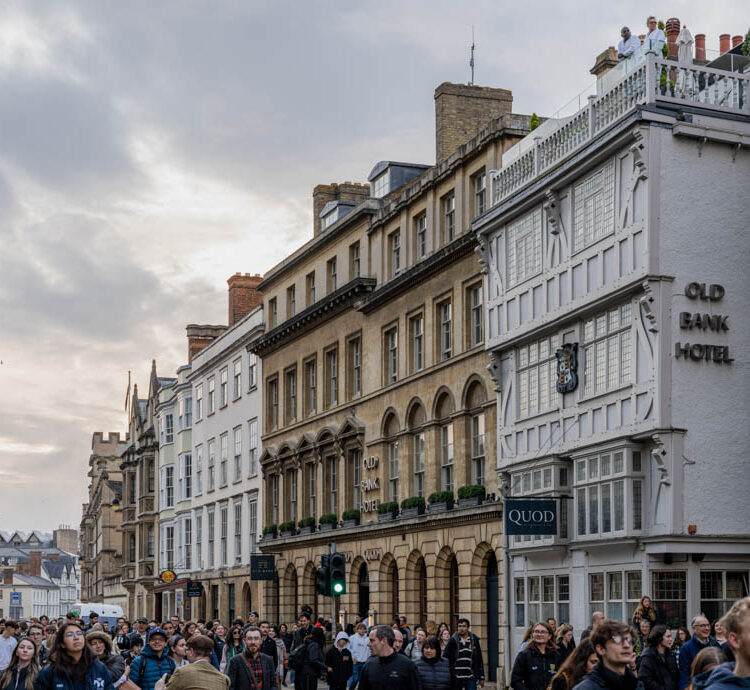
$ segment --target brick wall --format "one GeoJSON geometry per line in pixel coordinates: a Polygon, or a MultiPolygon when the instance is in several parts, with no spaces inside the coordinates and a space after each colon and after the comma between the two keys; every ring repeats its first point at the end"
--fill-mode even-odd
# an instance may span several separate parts
{"type": "Polygon", "coordinates": [[[321,221],[319,215],[326,204],[331,201],[350,201],[358,204],[370,197],[370,185],[366,183],[353,183],[348,181],[343,183],[339,183],[321,184],[314,187],[313,194],[314,236],[317,236],[321,230],[321,221]]]}
{"type": "Polygon", "coordinates": [[[229,288],[228,293],[228,324],[230,328],[254,309],[262,304],[262,294],[257,288],[262,281],[262,276],[248,274],[236,273],[227,280],[229,288]]]}

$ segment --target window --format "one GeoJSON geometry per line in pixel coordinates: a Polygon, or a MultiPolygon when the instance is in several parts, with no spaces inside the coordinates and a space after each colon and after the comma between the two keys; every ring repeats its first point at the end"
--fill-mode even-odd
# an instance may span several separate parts
{"type": "Polygon", "coordinates": [[[297,505],[297,470],[292,469],[287,471],[287,489],[288,495],[287,499],[288,511],[288,520],[294,521],[296,522],[298,518],[297,505]]]}
{"type": "Polygon", "coordinates": [[[234,559],[237,564],[241,563],[242,557],[242,504],[239,500],[234,503],[233,509],[234,525],[234,559]]]}
{"type": "Polygon", "coordinates": [[[485,481],[485,415],[483,413],[472,416],[471,421],[471,483],[477,485],[484,485],[485,481]]]}
{"type": "Polygon", "coordinates": [[[220,508],[220,565],[226,565],[228,560],[228,546],[227,542],[228,530],[228,506],[223,504],[220,508]]]}
{"type": "Polygon", "coordinates": [[[454,193],[452,193],[442,199],[443,229],[443,240],[444,244],[452,242],[455,236],[455,197],[454,193]]]}
{"type": "Polygon", "coordinates": [[[286,374],[286,422],[291,423],[296,420],[297,402],[297,388],[296,369],[291,369],[286,374]]]}
{"type": "Polygon", "coordinates": [[[398,374],[398,333],[397,328],[393,328],[385,332],[384,337],[385,349],[385,384],[396,382],[398,374]]]}
{"type": "Polygon", "coordinates": [[[519,417],[526,417],[555,408],[558,402],[555,384],[556,367],[555,358],[556,337],[546,337],[517,348],[518,411],[519,417]]]}
{"type": "Polygon", "coordinates": [[[362,456],[359,449],[352,449],[349,456],[350,468],[350,473],[352,489],[352,501],[351,508],[359,510],[361,506],[361,474],[362,456]]]}
{"type": "Polygon", "coordinates": [[[672,629],[687,624],[686,579],[686,571],[652,571],[652,603],[660,613],[660,621],[672,629]]]}
{"type": "Polygon", "coordinates": [[[389,488],[389,501],[399,501],[399,468],[398,445],[398,441],[390,441],[387,448],[388,456],[389,488]]]}
{"type": "Polygon", "coordinates": [[[287,288],[287,318],[293,317],[296,313],[296,287],[293,285],[287,288]]]}
{"type": "Polygon", "coordinates": [[[215,557],[215,513],[213,508],[209,508],[207,515],[207,520],[208,542],[207,547],[208,565],[209,569],[214,567],[215,557]]]}
{"type": "Polygon", "coordinates": [[[228,400],[228,370],[226,366],[220,370],[220,379],[219,402],[219,406],[223,407],[227,404],[228,400]]]}
{"type": "Polygon", "coordinates": [[[169,413],[164,416],[164,443],[173,443],[174,437],[173,414],[169,413]]]}
{"type": "Polygon", "coordinates": [[[178,427],[180,430],[189,429],[192,424],[192,397],[180,397],[178,405],[178,427]]]}
{"type": "Polygon", "coordinates": [[[249,448],[249,476],[252,477],[258,474],[258,458],[257,454],[258,440],[258,424],[257,419],[248,420],[248,428],[249,440],[248,444],[249,448]]]}
{"type": "Polygon", "coordinates": [[[308,463],[306,467],[308,478],[308,512],[309,516],[315,517],[317,513],[316,512],[316,466],[314,463],[308,463]]]}
{"type": "Polygon", "coordinates": [[[349,251],[350,263],[350,278],[353,279],[361,276],[360,245],[360,241],[350,245],[349,251]]]}
{"type": "Polygon", "coordinates": [[[306,275],[305,286],[306,284],[306,304],[308,307],[315,303],[315,273],[314,271],[306,275]]]}
{"type": "Polygon", "coordinates": [[[467,322],[469,338],[469,346],[473,347],[483,342],[483,315],[482,292],[482,283],[468,288],[468,307],[467,322]]]}
{"type": "Polygon", "coordinates": [[[425,442],[423,433],[416,433],[413,437],[413,464],[414,486],[414,496],[424,497],[425,493],[425,481],[424,477],[425,469],[425,442]]]}
{"type": "Polygon", "coordinates": [[[421,371],[424,367],[424,318],[422,314],[414,317],[410,320],[411,348],[412,350],[412,372],[416,372],[421,371]]]}
{"type": "Polygon", "coordinates": [[[166,507],[169,508],[174,506],[174,465],[165,466],[165,487],[166,507]]]}
{"type": "Polygon", "coordinates": [[[570,583],[568,575],[548,575],[540,577],[515,578],[514,585],[514,626],[519,627],[524,627],[549,618],[555,618],[559,624],[570,622],[570,583]]]}
{"type": "Polygon", "coordinates": [[[335,210],[325,215],[322,219],[322,225],[321,229],[325,230],[336,222],[339,218],[338,209],[333,209],[335,210]]]}
{"type": "Polygon", "coordinates": [[[249,389],[253,389],[257,384],[257,356],[253,353],[248,353],[248,383],[249,389]]]}
{"type": "Polygon", "coordinates": [[[249,542],[249,553],[251,554],[256,551],[257,536],[258,532],[257,517],[257,499],[250,498],[248,502],[248,520],[249,542]]]}
{"type": "Polygon", "coordinates": [[[183,490],[181,495],[182,499],[187,499],[192,497],[193,488],[192,477],[192,453],[185,453],[183,457],[183,490]]]}
{"type": "Polygon", "coordinates": [[[475,217],[484,213],[486,206],[486,174],[483,170],[472,178],[473,185],[474,205],[474,217],[475,217]]]}
{"type": "Polygon", "coordinates": [[[271,490],[271,524],[278,524],[279,520],[279,476],[276,474],[270,476],[271,490]]]}
{"type": "Polygon", "coordinates": [[[349,396],[350,399],[361,395],[362,378],[361,345],[361,337],[351,338],[348,342],[349,396]]]}
{"type": "Polygon", "coordinates": [[[541,272],[542,268],[542,212],[539,208],[524,216],[507,227],[506,238],[507,246],[506,250],[507,264],[508,286],[511,287],[541,272]]]}
{"type": "Polygon", "coordinates": [[[202,527],[203,523],[201,514],[196,514],[195,518],[196,534],[195,548],[196,566],[199,570],[203,568],[202,555],[202,527]]]}
{"type": "Polygon", "coordinates": [[[154,527],[150,525],[147,528],[146,556],[150,558],[154,557],[154,546],[155,548],[154,539],[154,527]]]}
{"type": "Polygon", "coordinates": [[[129,534],[129,563],[136,563],[136,538],[135,534],[129,534]]]}
{"type": "Polygon", "coordinates": [[[741,571],[701,571],[700,576],[701,601],[700,610],[710,621],[723,617],[735,601],[748,596],[748,570],[741,571]]]}
{"type": "Polygon", "coordinates": [[[215,377],[211,376],[208,380],[208,407],[207,414],[212,415],[215,411],[215,377]]]}
{"type": "Polygon", "coordinates": [[[438,332],[436,340],[439,345],[439,360],[442,361],[449,359],[452,355],[452,308],[450,300],[446,300],[437,305],[437,314],[438,332]]]}
{"type": "Polygon", "coordinates": [[[192,569],[192,522],[190,518],[183,520],[183,532],[184,554],[184,569],[188,571],[192,569]]]}
{"type": "Polygon", "coordinates": [[[203,475],[202,471],[203,465],[203,446],[198,444],[195,448],[196,456],[196,466],[195,471],[196,475],[195,490],[195,494],[198,495],[202,494],[203,490],[203,475]]]}
{"type": "Polygon", "coordinates": [[[155,468],[154,459],[148,461],[147,466],[147,474],[146,478],[147,486],[147,493],[154,493],[155,473],[155,468]]]}
{"type": "Polygon", "coordinates": [[[233,481],[238,483],[242,478],[242,427],[236,427],[233,431],[234,441],[233,472],[233,481]]]}
{"type": "Polygon", "coordinates": [[[610,162],[575,185],[573,189],[573,200],[574,204],[572,250],[576,252],[594,243],[600,239],[614,232],[614,162],[610,162]]]}
{"type": "Polygon", "coordinates": [[[327,261],[327,293],[329,294],[333,292],[337,289],[337,261],[335,257],[327,261]]]}
{"type": "Polygon", "coordinates": [[[241,379],[242,365],[242,361],[240,357],[233,362],[233,399],[236,400],[241,397],[242,392],[241,379]]]}
{"type": "Polygon", "coordinates": [[[271,329],[275,328],[278,324],[278,309],[277,298],[275,297],[268,300],[269,320],[269,328],[271,329]]]}
{"type": "Polygon", "coordinates": [[[197,384],[195,390],[195,417],[196,421],[201,421],[203,414],[203,384],[197,384]]]}
{"type": "Polygon", "coordinates": [[[338,405],[338,369],[337,350],[334,348],[325,353],[326,373],[326,407],[332,407],[338,405]]]}
{"type": "Polygon", "coordinates": [[[338,515],[338,494],[337,490],[338,472],[338,464],[336,456],[327,457],[326,468],[326,481],[328,488],[328,512],[335,515],[338,515]]]}
{"type": "Polygon", "coordinates": [[[207,444],[208,448],[208,483],[207,490],[212,492],[215,488],[215,439],[210,439],[207,444]]]}
{"type": "Polygon", "coordinates": [[[228,433],[224,432],[220,437],[220,487],[226,486],[228,482],[228,433]]]}
{"type": "Polygon", "coordinates": [[[630,382],[631,370],[631,304],[627,303],[599,314],[584,322],[584,395],[592,395],[615,389],[630,382]]]}
{"type": "Polygon", "coordinates": [[[278,379],[274,378],[268,382],[268,426],[269,430],[276,430],[278,427],[278,379]]]}
{"type": "Polygon", "coordinates": [[[373,182],[373,192],[372,196],[375,198],[381,198],[390,192],[390,171],[388,168],[386,171],[376,178],[373,182]]]}
{"type": "Polygon", "coordinates": [[[414,219],[415,255],[417,259],[421,259],[425,257],[427,251],[426,244],[427,240],[426,213],[422,213],[414,219]]]}
{"type": "Polygon", "coordinates": [[[304,401],[306,412],[308,416],[313,415],[316,411],[317,380],[316,361],[313,359],[308,361],[304,364],[305,378],[305,401],[304,401]]]}
{"type": "Polygon", "coordinates": [[[390,269],[390,277],[393,278],[400,274],[401,268],[400,236],[400,231],[395,231],[389,235],[388,239],[389,243],[390,269]]]}
{"type": "Polygon", "coordinates": [[[453,423],[440,426],[440,441],[441,445],[440,449],[441,465],[441,491],[453,491],[454,481],[453,482],[454,474],[453,470],[454,460],[453,429],[453,423]]]}
{"type": "Polygon", "coordinates": [[[174,526],[167,526],[165,530],[166,542],[165,546],[166,560],[166,567],[169,569],[173,569],[174,565],[174,526]]]}

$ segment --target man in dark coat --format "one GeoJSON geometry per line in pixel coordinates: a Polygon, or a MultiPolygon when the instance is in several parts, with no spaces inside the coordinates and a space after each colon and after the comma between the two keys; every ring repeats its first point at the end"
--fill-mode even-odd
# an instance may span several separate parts
{"type": "Polygon", "coordinates": [[[232,657],[227,668],[227,672],[232,690],[278,690],[276,667],[271,657],[260,652],[262,636],[259,628],[255,626],[249,626],[244,632],[245,652],[232,657]],[[251,679],[251,672],[254,676],[255,684],[251,679]]]}
{"type": "Polygon", "coordinates": [[[451,637],[446,646],[443,656],[448,659],[454,674],[458,688],[467,688],[471,689],[477,685],[484,687],[485,680],[483,658],[478,637],[469,631],[470,625],[469,619],[459,618],[457,626],[457,632],[451,637]]]}
{"type": "Polygon", "coordinates": [[[693,631],[693,636],[689,641],[682,645],[679,656],[679,686],[680,690],[684,690],[690,684],[690,670],[693,660],[702,649],[709,647],[720,647],[719,643],[714,638],[710,636],[710,624],[707,618],[702,615],[696,615],[691,622],[691,627],[693,631]]]}
{"type": "Polygon", "coordinates": [[[395,639],[394,630],[387,626],[377,626],[371,630],[369,636],[372,655],[365,664],[360,677],[360,690],[420,690],[420,679],[414,663],[405,656],[396,652],[393,645],[395,639]]]}

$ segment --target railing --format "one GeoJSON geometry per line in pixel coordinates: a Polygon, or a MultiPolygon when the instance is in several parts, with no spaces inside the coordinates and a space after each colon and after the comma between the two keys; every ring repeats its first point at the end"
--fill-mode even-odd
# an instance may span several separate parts
{"type": "Polygon", "coordinates": [[[570,155],[640,104],[666,102],[750,115],[750,74],[716,69],[662,59],[653,53],[648,53],[643,61],[599,96],[589,96],[588,105],[560,123],[556,129],[546,136],[535,138],[533,147],[499,170],[490,171],[492,204],[500,203],[520,188],[570,155]]]}
{"type": "Polygon", "coordinates": [[[154,512],[154,496],[146,496],[144,497],[140,497],[138,501],[138,515],[145,513],[154,512]]]}

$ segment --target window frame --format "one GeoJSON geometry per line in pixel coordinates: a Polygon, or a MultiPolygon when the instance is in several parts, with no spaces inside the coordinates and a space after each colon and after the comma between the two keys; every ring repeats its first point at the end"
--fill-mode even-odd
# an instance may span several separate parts
{"type": "Polygon", "coordinates": [[[419,261],[427,256],[427,216],[426,211],[422,211],[414,217],[413,221],[414,227],[414,252],[415,260],[419,261]]]}
{"type": "Polygon", "coordinates": [[[443,244],[448,244],[454,240],[456,235],[455,230],[455,190],[453,190],[441,198],[441,204],[443,224],[443,244]]]}

